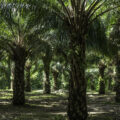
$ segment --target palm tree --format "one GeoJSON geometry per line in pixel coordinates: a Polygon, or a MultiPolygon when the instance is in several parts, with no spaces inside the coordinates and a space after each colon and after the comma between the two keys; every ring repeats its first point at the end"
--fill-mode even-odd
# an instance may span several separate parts
{"type": "Polygon", "coordinates": [[[1,41],[3,49],[5,49],[11,56],[15,64],[14,72],[13,97],[13,104],[16,105],[23,105],[25,104],[24,85],[24,74],[25,64],[27,59],[31,53],[31,49],[34,48],[35,48],[36,45],[39,45],[39,41],[37,38],[38,41],[36,41],[35,36],[36,36],[40,33],[42,33],[42,29],[44,29],[43,26],[42,18],[41,15],[38,21],[38,18],[35,16],[39,13],[37,12],[41,13],[42,16],[46,15],[47,12],[43,11],[42,7],[40,5],[40,8],[36,10],[34,7],[26,3],[26,1],[15,1],[17,2],[12,1],[10,2],[1,2],[0,10],[0,14],[2,18],[2,24],[4,27],[3,33],[1,33],[1,41]]]}
{"type": "Polygon", "coordinates": [[[119,46],[120,42],[119,44],[120,40],[119,42],[120,34],[120,28],[119,30],[120,24],[120,20],[118,17],[117,23],[114,25],[113,30],[111,33],[110,38],[113,44],[113,46],[117,47],[116,48],[116,51],[114,52],[114,56],[116,59],[116,76],[117,76],[115,89],[116,91],[116,102],[120,102],[120,59],[119,50],[119,46]]]}
{"type": "Polygon", "coordinates": [[[86,120],[87,118],[87,114],[86,95],[86,86],[87,88],[85,77],[85,70],[86,64],[85,60],[86,44],[86,39],[89,27],[97,18],[110,10],[114,8],[104,9],[106,10],[102,11],[98,12],[103,5],[107,3],[108,3],[108,1],[102,0],[95,0],[90,3],[86,0],[70,0],[66,2],[67,1],[59,0],[53,0],[51,4],[53,13],[57,15],[58,19],[62,20],[64,24],[64,29],[67,29],[68,31],[68,35],[70,40],[69,47],[70,50],[69,57],[71,68],[71,77],[70,81],[69,97],[68,112],[69,120],[77,120],[81,119],[82,120],[86,120]]]}

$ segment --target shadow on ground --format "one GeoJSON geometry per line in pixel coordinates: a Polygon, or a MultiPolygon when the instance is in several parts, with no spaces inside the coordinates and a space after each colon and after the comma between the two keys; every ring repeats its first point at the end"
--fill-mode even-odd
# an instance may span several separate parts
{"type": "MultiPolygon", "coordinates": [[[[11,105],[12,95],[12,91],[0,91],[0,120],[66,120],[67,102],[67,95],[64,94],[60,95],[59,94],[43,95],[43,94],[38,92],[26,93],[26,105],[22,107],[18,106],[19,107],[11,105]],[[62,116],[64,117],[61,117],[62,116]]],[[[104,95],[90,94],[90,92],[87,96],[88,104],[88,110],[89,116],[88,120],[120,120],[120,104],[116,104],[114,100],[114,94],[104,95]]]]}

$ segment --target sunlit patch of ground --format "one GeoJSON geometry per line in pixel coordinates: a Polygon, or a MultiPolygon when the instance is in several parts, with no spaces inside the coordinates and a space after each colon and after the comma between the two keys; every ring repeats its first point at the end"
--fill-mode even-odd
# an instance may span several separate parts
{"type": "MultiPolygon", "coordinates": [[[[22,107],[13,106],[11,103],[12,99],[12,91],[0,91],[0,120],[65,120],[64,117],[65,119],[67,108],[67,95],[63,93],[62,94],[56,93],[51,94],[51,95],[44,94],[43,95],[41,90],[37,91],[34,91],[30,93],[26,93],[26,105],[22,107]]],[[[88,120],[120,120],[120,104],[115,103],[115,102],[114,98],[115,94],[101,95],[96,94],[98,93],[90,93],[90,91],[87,95],[88,108],[89,118],[88,120]]]]}
{"type": "Polygon", "coordinates": [[[113,94],[102,95],[94,94],[90,94],[86,95],[88,96],[88,108],[90,120],[120,120],[120,104],[116,103],[115,100],[115,93],[111,93],[113,94]]]}

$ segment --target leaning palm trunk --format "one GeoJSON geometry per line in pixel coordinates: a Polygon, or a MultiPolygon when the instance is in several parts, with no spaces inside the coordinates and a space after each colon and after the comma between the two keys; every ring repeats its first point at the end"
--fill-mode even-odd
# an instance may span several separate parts
{"type": "Polygon", "coordinates": [[[116,102],[119,102],[120,104],[120,59],[118,55],[117,58],[116,71],[117,76],[116,83],[116,89],[115,87],[116,93],[116,102]]]}
{"type": "Polygon", "coordinates": [[[71,78],[69,84],[69,97],[68,112],[69,120],[86,120],[87,118],[87,113],[86,96],[86,88],[85,71],[85,40],[79,37],[78,39],[73,39],[72,38],[70,46],[71,54],[71,78]],[[76,40],[76,42],[74,41],[76,40]]]}
{"type": "Polygon", "coordinates": [[[23,47],[22,47],[18,45],[16,45],[14,56],[15,67],[14,74],[13,93],[13,104],[16,105],[23,105],[25,104],[25,100],[24,87],[24,71],[25,63],[26,53],[23,47]]]}

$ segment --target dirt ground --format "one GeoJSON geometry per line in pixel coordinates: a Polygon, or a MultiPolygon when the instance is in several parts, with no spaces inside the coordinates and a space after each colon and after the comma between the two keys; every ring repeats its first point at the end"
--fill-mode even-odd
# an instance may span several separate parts
{"type": "MultiPolygon", "coordinates": [[[[0,120],[66,120],[67,102],[67,95],[65,94],[59,94],[43,95],[41,91],[35,91],[31,93],[26,93],[26,105],[22,107],[13,106],[11,103],[12,99],[12,91],[0,91],[0,120]]],[[[114,96],[115,98],[115,94],[114,93],[105,95],[98,95],[97,93],[93,93],[89,92],[87,95],[88,108],[88,112],[89,116],[88,120],[120,120],[120,104],[115,103],[114,96]]]]}

